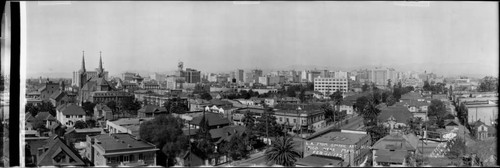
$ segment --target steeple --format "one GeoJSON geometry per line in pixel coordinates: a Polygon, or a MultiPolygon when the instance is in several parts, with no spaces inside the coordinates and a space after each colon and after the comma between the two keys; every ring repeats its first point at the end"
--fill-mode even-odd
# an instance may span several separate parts
{"type": "Polygon", "coordinates": [[[85,65],[84,55],[84,51],[82,51],[82,66],[80,71],[85,72],[86,72],[85,65]]]}
{"type": "Polygon", "coordinates": [[[99,55],[100,53],[99,68],[97,69],[98,73],[98,76],[99,78],[104,77],[104,70],[102,64],[102,53],[100,50],[99,55]]]}

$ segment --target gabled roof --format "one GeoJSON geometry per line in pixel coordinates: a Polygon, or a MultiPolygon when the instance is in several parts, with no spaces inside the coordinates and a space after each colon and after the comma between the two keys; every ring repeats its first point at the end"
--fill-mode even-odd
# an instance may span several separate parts
{"type": "Polygon", "coordinates": [[[154,105],[145,105],[145,106],[138,110],[138,112],[145,113],[165,113],[168,111],[164,108],[166,107],[162,107],[154,105]]]}
{"type": "Polygon", "coordinates": [[[38,157],[37,162],[37,166],[71,166],[69,165],[78,166],[85,166],[85,162],[83,160],[76,151],[72,150],[69,146],[65,144],[63,140],[58,136],[52,136],[54,137],[49,137],[47,145],[42,146],[42,148],[48,148],[48,150],[38,157]],[[70,157],[70,158],[75,161],[71,163],[58,163],[54,162],[54,159],[57,155],[61,153],[62,152],[67,156],[65,157],[70,157]]]}
{"type": "Polygon", "coordinates": [[[420,93],[416,92],[412,92],[414,91],[407,93],[403,95],[402,94],[400,99],[403,100],[414,100],[423,99],[423,97],[420,93]]]}
{"type": "Polygon", "coordinates": [[[112,111],[107,105],[99,103],[100,104],[95,104],[97,105],[93,108],[96,110],[101,111],[99,110],[106,111],[112,111]]]}
{"type": "MultiPolygon", "coordinates": [[[[418,139],[415,135],[411,134],[406,135],[392,134],[393,135],[388,135],[383,138],[379,140],[373,145],[373,149],[380,150],[419,150],[416,148],[418,144],[418,139]]],[[[378,150],[377,153],[379,152],[378,150]]]]}
{"type": "Polygon", "coordinates": [[[48,112],[39,112],[36,116],[35,118],[38,119],[43,120],[56,121],[56,118],[53,116],[48,112]]]}
{"type": "MultiPolygon", "coordinates": [[[[206,121],[207,119],[208,121],[208,125],[211,126],[223,125],[228,124],[230,123],[228,119],[227,118],[223,118],[222,115],[221,115],[217,113],[205,112],[206,121]]],[[[204,116],[202,115],[194,118],[189,122],[192,124],[196,125],[200,125],[201,122],[204,116]]]]}
{"type": "Polygon", "coordinates": [[[224,106],[228,105],[232,106],[233,104],[229,102],[221,100],[215,99],[213,99],[208,102],[212,105],[220,106],[224,106]]]}
{"type": "Polygon", "coordinates": [[[57,90],[57,91],[53,93],[50,97],[50,98],[55,100],[57,101],[59,100],[67,94],[63,91],[57,90]]]}
{"type": "Polygon", "coordinates": [[[86,114],[84,110],[79,106],[75,104],[71,103],[67,103],[69,104],[65,104],[58,106],[57,110],[61,112],[62,112],[63,115],[84,115],[86,114]]]}
{"type": "Polygon", "coordinates": [[[397,123],[406,123],[407,119],[411,118],[413,116],[409,110],[405,107],[399,106],[391,106],[383,108],[380,109],[381,111],[378,117],[379,121],[385,122],[386,121],[391,118],[395,119],[397,123]]]}
{"type": "Polygon", "coordinates": [[[26,113],[25,118],[25,119],[27,122],[31,122],[35,120],[35,117],[32,116],[31,113],[26,113]]]}
{"type": "Polygon", "coordinates": [[[211,136],[213,139],[218,138],[222,138],[219,140],[222,140],[229,141],[231,137],[237,134],[241,135],[242,134],[243,134],[246,129],[244,126],[234,125],[230,126],[226,126],[222,128],[214,129],[210,130],[209,132],[211,136]]]}

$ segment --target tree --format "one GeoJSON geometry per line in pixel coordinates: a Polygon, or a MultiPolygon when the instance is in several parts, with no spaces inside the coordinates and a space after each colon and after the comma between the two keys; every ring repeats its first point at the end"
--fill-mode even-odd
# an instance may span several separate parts
{"type": "Polygon", "coordinates": [[[31,103],[27,103],[25,106],[25,111],[26,113],[30,113],[33,117],[37,115],[39,110],[38,109],[36,106],[31,103]]]}
{"type": "Polygon", "coordinates": [[[369,87],[369,86],[366,82],[362,87],[362,91],[364,92],[368,91],[369,87]]]}
{"type": "Polygon", "coordinates": [[[87,124],[83,121],[81,120],[77,120],[79,121],[76,121],[73,127],[77,129],[80,129],[87,128],[87,124]]]}
{"type": "Polygon", "coordinates": [[[243,158],[247,158],[249,156],[251,148],[251,144],[249,138],[246,133],[241,135],[237,133],[233,136],[232,136],[228,142],[223,143],[220,152],[228,155],[234,160],[238,160],[243,158]]]}
{"type": "Polygon", "coordinates": [[[188,110],[188,107],[183,103],[181,99],[177,98],[174,98],[164,103],[163,105],[167,110],[167,111],[169,114],[176,113],[176,114],[183,113],[188,110]]]}
{"type": "Polygon", "coordinates": [[[389,135],[389,129],[385,127],[382,125],[371,125],[373,126],[368,126],[367,131],[368,134],[370,135],[372,144],[371,145],[375,144],[377,141],[386,136],[389,135]]]}
{"type": "Polygon", "coordinates": [[[365,106],[364,107],[361,114],[363,116],[365,123],[366,126],[375,125],[377,124],[377,119],[378,115],[381,111],[377,108],[376,109],[376,105],[373,100],[369,100],[365,106]]]}
{"type": "Polygon", "coordinates": [[[480,82],[480,84],[478,88],[479,91],[483,92],[498,91],[498,79],[491,76],[485,76],[480,82]]]}
{"type": "Polygon", "coordinates": [[[267,136],[268,133],[270,137],[274,137],[283,135],[282,128],[282,126],[276,122],[276,118],[272,110],[272,108],[265,108],[265,111],[260,118],[257,118],[257,123],[255,126],[255,130],[257,130],[259,136],[264,137],[262,136],[267,136]]]}
{"type": "Polygon", "coordinates": [[[43,101],[42,103],[37,106],[37,108],[39,111],[40,112],[49,112],[52,116],[56,116],[56,110],[52,103],[43,101]]]}
{"type": "Polygon", "coordinates": [[[141,107],[141,103],[137,100],[127,99],[123,99],[121,102],[123,109],[127,111],[129,114],[134,116],[137,115],[137,109],[138,111],[141,107]]]}
{"type": "Polygon", "coordinates": [[[86,120],[85,123],[87,124],[88,128],[93,128],[97,126],[97,121],[93,119],[88,119],[90,120],[86,120]]]}
{"type": "Polygon", "coordinates": [[[328,121],[326,122],[330,121],[333,121],[334,110],[333,109],[329,103],[326,103],[320,106],[322,107],[319,108],[323,109],[325,118],[328,121]]]}
{"type": "Polygon", "coordinates": [[[338,90],[331,95],[330,96],[330,97],[333,101],[336,106],[340,105],[341,101],[342,103],[343,96],[341,91],[339,90],[338,90]]]}
{"type": "Polygon", "coordinates": [[[443,119],[446,113],[446,108],[443,102],[439,100],[435,99],[430,101],[432,102],[431,103],[428,108],[428,115],[429,117],[434,116],[436,117],[436,123],[437,123],[439,127],[444,127],[444,121],[443,119]]]}
{"type": "Polygon", "coordinates": [[[391,88],[392,84],[391,86],[391,79],[386,80],[388,81],[387,84],[387,88],[391,88]]]}
{"type": "Polygon", "coordinates": [[[203,92],[200,94],[200,98],[205,100],[209,100],[213,99],[211,95],[207,92],[203,92]]]}
{"type": "Polygon", "coordinates": [[[42,133],[48,131],[48,127],[47,129],[45,123],[43,120],[35,118],[35,120],[34,120],[32,125],[34,130],[36,130],[40,133],[42,133]]]}
{"type": "Polygon", "coordinates": [[[88,102],[89,101],[82,103],[82,107],[86,113],[88,115],[93,116],[94,107],[96,106],[96,103],[88,102]]]}
{"type": "Polygon", "coordinates": [[[465,149],[468,147],[465,145],[465,141],[460,137],[456,137],[454,140],[448,141],[446,145],[446,146],[451,150],[444,155],[450,159],[458,159],[465,154],[465,149]]]}
{"type": "Polygon", "coordinates": [[[299,96],[300,101],[303,103],[306,101],[305,90],[301,90],[299,96]]]}
{"type": "Polygon", "coordinates": [[[366,96],[362,96],[358,98],[357,98],[355,103],[354,106],[360,115],[361,113],[362,115],[364,108],[368,102],[369,100],[366,96]]]}
{"type": "Polygon", "coordinates": [[[268,163],[272,161],[277,164],[279,165],[286,166],[294,166],[295,163],[300,156],[299,152],[294,149],[294,145],[292,137],[287,137],[286,136],[282,137],[276,138],[276,140],[269,149],[265,151],[265,156],[266,160],[268,163]]]}
{"type": "Polygon", "coordinates": [[[4,77],[2,73],[0,73],[0,92],[3,92],[5,88],[4,83],[4,77]]]}
{"type": "Polygon", "coordinates": [[[422,118],[418,117],[412,117],[414,118],[409,118],[407,121],[407,132],[410,132],[415,134],[419,134],[421,129],[420,125],[424,123],[423,122],[422,118]]]}
{"type": "Polygon", "coordinates": [[[254,128],[255,120],[255,119],[252,114],[248,111],[245,114],[243,119],[242,120],[242,121],[247,129],[252,130],[254,128]]]}
{"type": "Polygon", "coordinates": [[[175,117],[170,114],[166,115],[161,115],[157,116],[152,120],[144,122],[140,125],[140,138],[146,141],[152,143],[161,150],[160,157],[167,157],[164,159],[158,159],[158,164],[164,166],[171,166],[175,164],[175,157],[188,149],[188,138],[184,134],[182,130],[184,125],[182,119],[175,117]]]}
{"type": "Polygon", "coordinates": [[[118,110],[117,105],[117,103],[114,101],[110,101],[105,104],[111,109],[113,116],[116,114],[117,114],[117,108],[118,110]]]}

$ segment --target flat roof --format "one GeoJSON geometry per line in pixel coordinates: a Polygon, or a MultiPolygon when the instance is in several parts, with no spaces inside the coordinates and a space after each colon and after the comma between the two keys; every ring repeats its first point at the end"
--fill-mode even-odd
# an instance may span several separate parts
{"type": "Polygon", "coordinates": [[[341,160],[336,159],[327,157],[312,155],[311,155],[297,161],[295,164],[297,165],[308,166],[318,167],[327,166],[331,166],[335,167],[340,165],[343,161],[341,160]]]}
{"type": "Polygon", "coordinates": [[[100,147],[102,149],[107,153],[112,152],[118,152],[130,150],[136,150],[155,149],[155,146],[144,141],[134,139],[130,134],[123,133],[119,133],[117,134],[103,134],[94,136],[91,138],[95,138],[96,142],[95,146],[96,145],[100,147]]]}
{"type": "Polygon", "coordinates": [[[350,132],[346,132],[340,131],[342,132],[329,132],[323,135],[322,135],[308,141],[321,142],[330,143],[343,144],[347,144],[351,145],[356,143],[366,136],[368,136],[368,134],[359,132],[353,132],[355,131],[350,132]]]}

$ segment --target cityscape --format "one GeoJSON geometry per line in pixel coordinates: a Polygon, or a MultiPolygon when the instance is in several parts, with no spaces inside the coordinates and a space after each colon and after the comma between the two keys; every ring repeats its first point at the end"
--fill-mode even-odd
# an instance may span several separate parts
{"type": "MultiPolygon", "coordinates": [[[[463,2],[410,2],[406,3],[380,2],[265,2],[69,2],[65,3],[27,2],[29,40],[23,96],[20,112],[24,167],[55,166],[160,166],[164,167],[183,166],[248,167],[252,166],[331,167],[388,167],[497,166],[498,90],[498,29],[484,28],[491,14],[498,11],[498,4],[463,2]],[[457,23],[461,13],[475,15],[461,20],[476,23],[469,27],[457,23]],[[438,22],[429,16],[444,19],[438,27],[425,28],[438,22]],[[30,25],[46,27],[46,34],[30,25]],[[133,16],[127,23],[118,15],[133,16]],[[359,50],[346,51],[359,43],[359,50]],[[323,34],[332,31],[336,39],[323,34]],[[448,32],[446,36],[438,35],[443,29],[448,32]],[[126,31],[131,35],[115,33],[126,31]],[[356,9],[356,13],[343,8],[356,9]],[[373,8],[387,12],[375,12],[373,8]],[[127,15],[124,10],[134,11],[127,15]]],[[[2,72],[0,87],[2,94],[2,127],[8,126],[9,76],[2,72]]],[[[8,145],[4,137],[2,153],[8,145]]],[[[9,160],[3,155],[2,164],[9,160]]]]}

